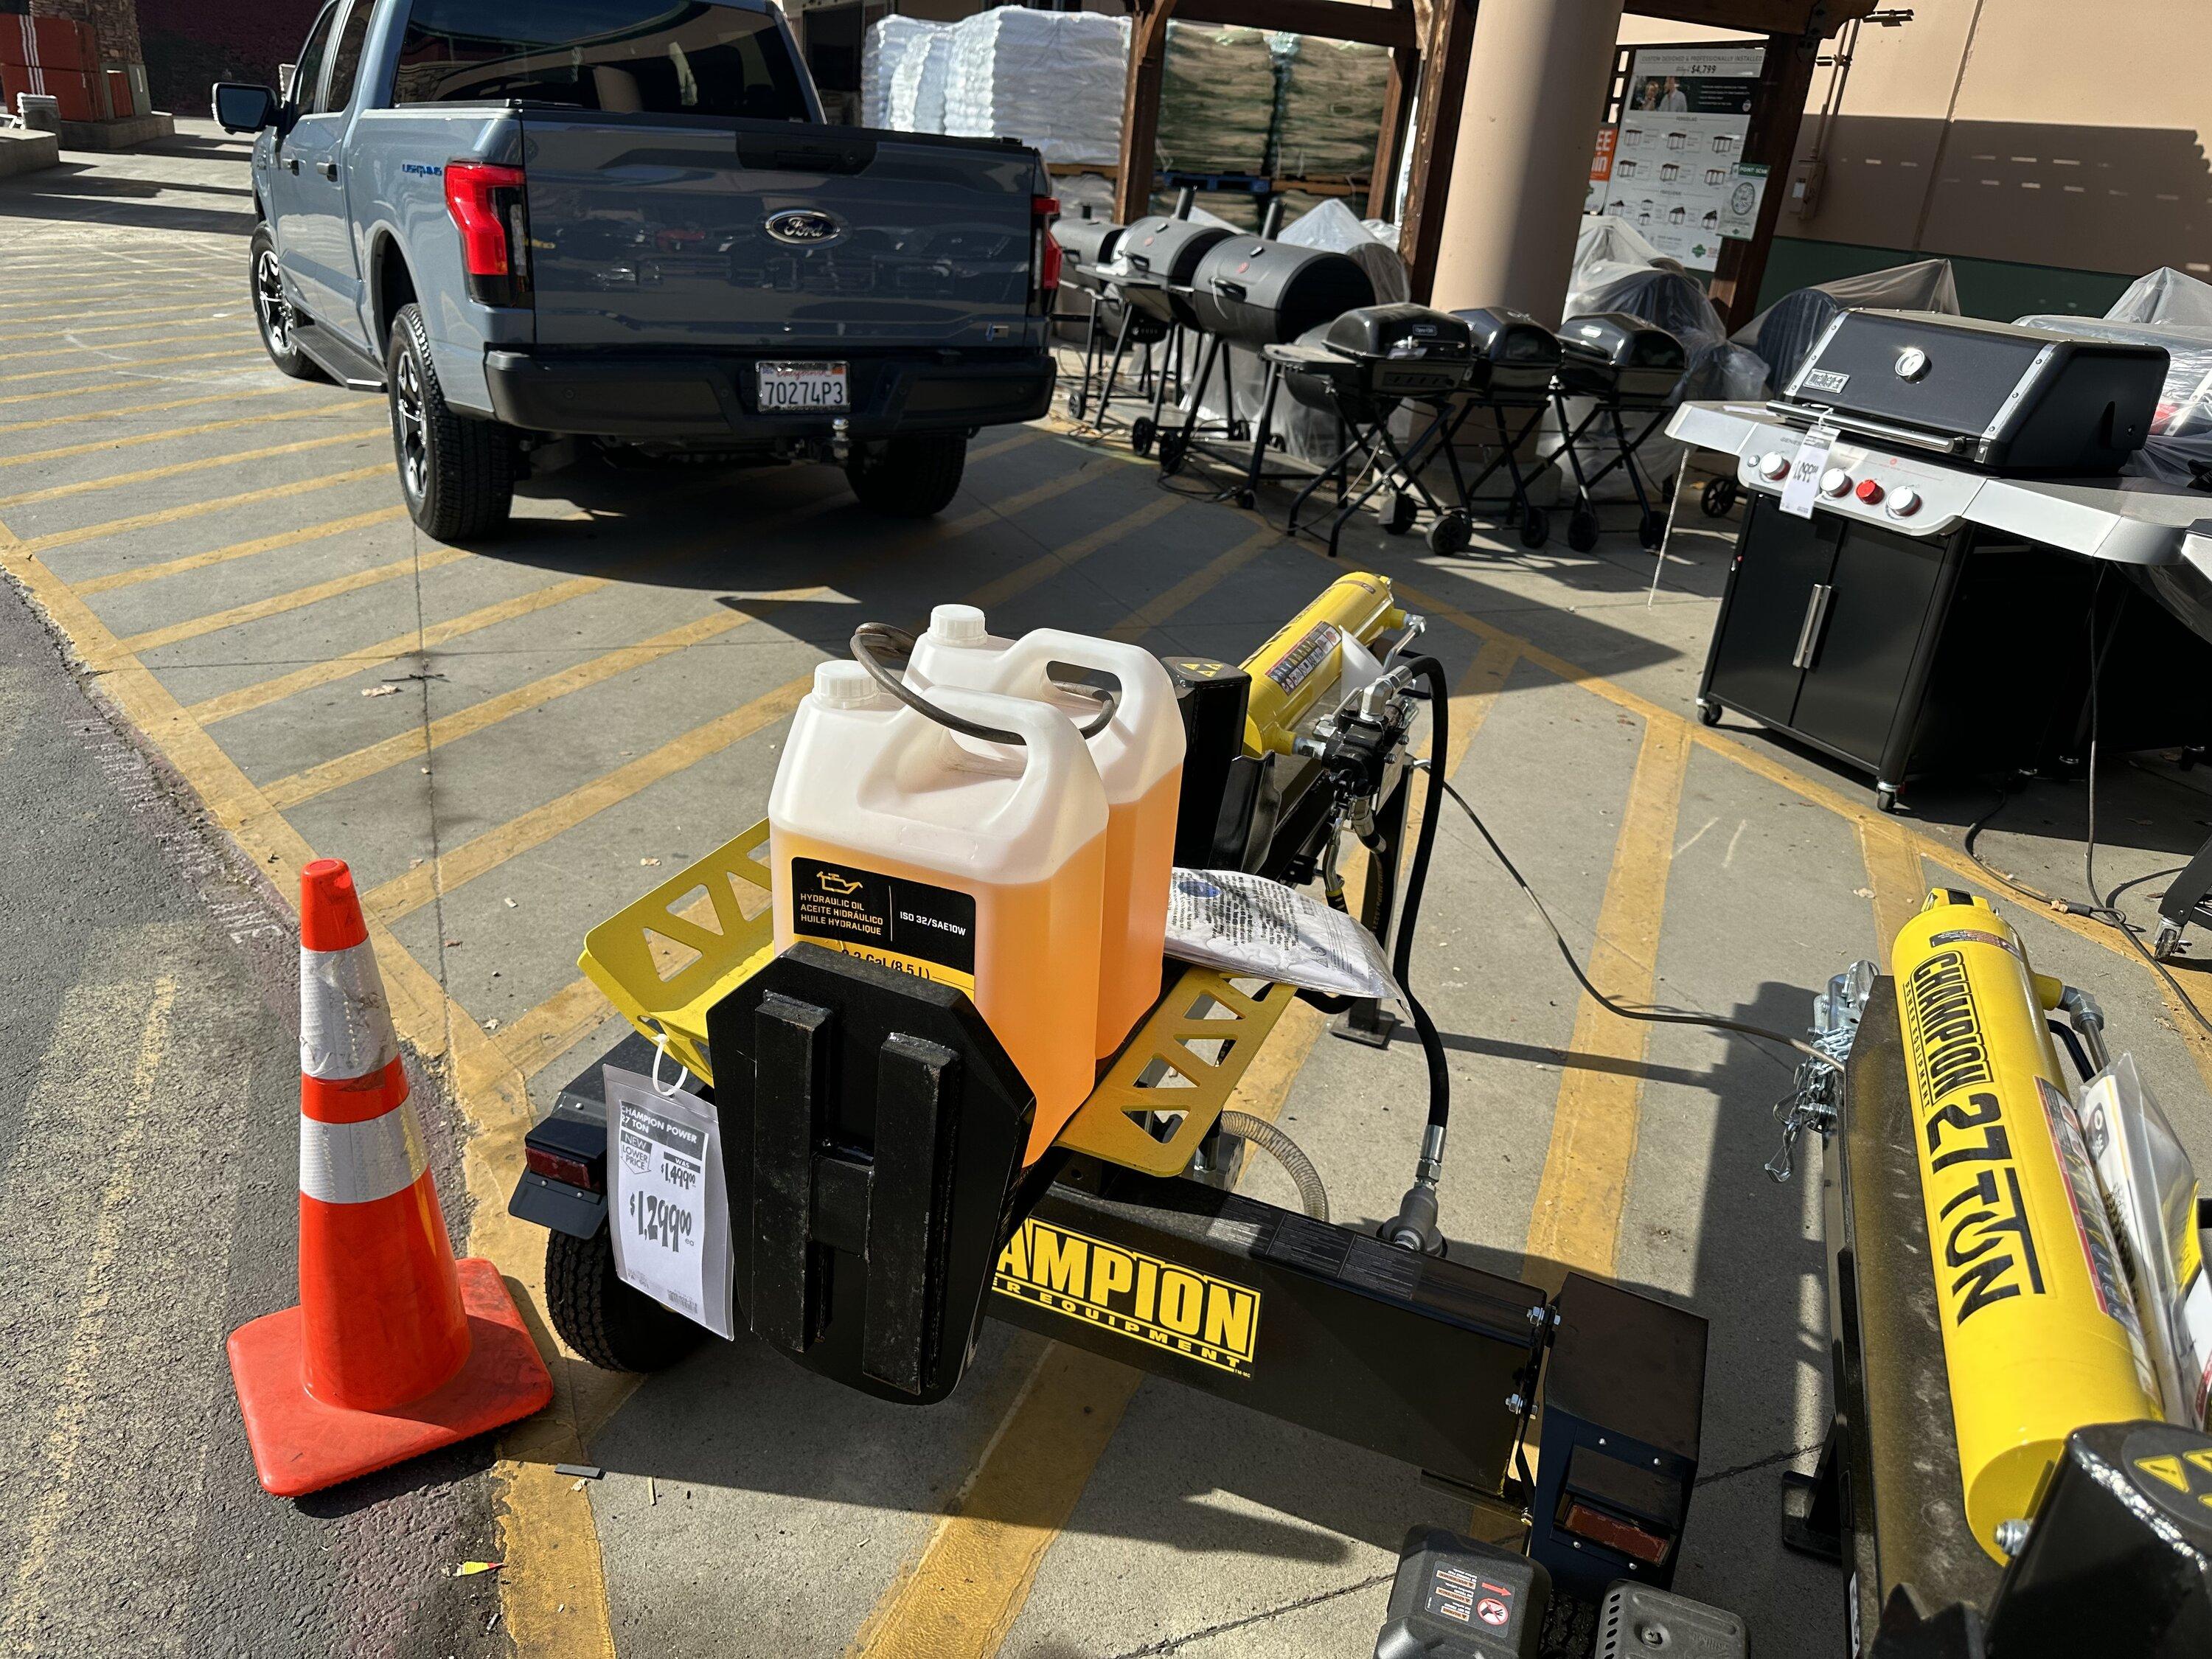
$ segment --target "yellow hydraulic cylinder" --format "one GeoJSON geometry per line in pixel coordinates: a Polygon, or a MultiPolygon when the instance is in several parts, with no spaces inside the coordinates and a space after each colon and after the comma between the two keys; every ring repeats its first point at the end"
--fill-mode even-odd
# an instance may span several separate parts
{"type": "Polygon", "coordinates": [[[1396,605],[1388,577],[1358,572],[1340,578],[1243,664],[1251,678],[1246,736],[1246,751],[1255,756],[1292,752],[1297,728],[1327,689],[1336,684],[1341,676],[1344,641],[1348,637],[1365,647],[1386,630],[1404,625],[1407,614],[1396,605]]]}
{"type": "Polygon", "coordinates": [[[1977,1542],[1996,1560],[2005,1560],[1996,1535],[2002,1522],[2032,1518],[2042,1480],[2072,1431],[2088,1425],[2162,1417],[2135,1308],[2045,1021],[2043,997],[2018,937],[1984,901],[1939,888],[1894,941],[1891,958],[1900,1006],[1929,1247],[1967,1520],[1977,1542]]]}

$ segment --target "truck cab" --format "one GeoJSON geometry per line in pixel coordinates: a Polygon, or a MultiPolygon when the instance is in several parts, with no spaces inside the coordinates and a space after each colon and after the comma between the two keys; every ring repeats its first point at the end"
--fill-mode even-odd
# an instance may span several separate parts
{"type": "Polygon", "coordinates": [[[1060,261],[1047,229],[1056,210],[1040,158],[1016,143],[829,126],[781,11],[765,0],[330,0],[312,26],[288,88],[218,84],[216,115],[228,130],[255,132],[252,280],[257,320],[272,362],[287,374],[327,377],[390,399],[402,494],[419,526],[446,540],[489,533],[504,521],[514,478],[532,463],[586,444],[765,461],[829,460],[843,465],[866,504],[910,516],[939,511],[957,488],[967,437],[982,426],[1033,419],[1048,406],[1054,371],[1046,339],[1060,261]]]}

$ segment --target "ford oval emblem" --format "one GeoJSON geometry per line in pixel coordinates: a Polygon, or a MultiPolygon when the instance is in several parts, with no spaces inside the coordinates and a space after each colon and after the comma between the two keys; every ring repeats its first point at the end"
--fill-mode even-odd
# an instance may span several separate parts
{"type": "Polygon", "coordinates": [[[765,230],[774,239],[787,245],[809,246],[828,242],[841,234],[842,225],[828,213],[816,210],[791,209],[770,216],[765,222],[765,230]]]}

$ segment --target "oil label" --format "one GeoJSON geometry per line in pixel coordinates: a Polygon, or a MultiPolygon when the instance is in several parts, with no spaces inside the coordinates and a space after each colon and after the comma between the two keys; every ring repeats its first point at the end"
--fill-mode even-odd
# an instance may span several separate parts
{"type": "Polygon", "coordinates": [[[797,857],[790,864],[794,936],[971,993],[975,989],[975,906],[973,894],[811,858],[797,857]]]}
{"type": "Polygon", "coordinates": [[[1162,1259],[1031,1218],[1009,1240],[996,1265],[994,1291],[1104,1328],[1240,1376],[1252,1376],[1261,1297],[1257,1291],[1162,1259]]]}

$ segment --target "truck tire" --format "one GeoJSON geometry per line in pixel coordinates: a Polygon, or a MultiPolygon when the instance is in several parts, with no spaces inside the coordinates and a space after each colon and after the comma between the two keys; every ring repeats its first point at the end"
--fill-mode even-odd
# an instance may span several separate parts
{"type": "Polygon", "coordinates": [[[616,1273],[610,1232],[604,1226],[588,1240],[556,1231],[549,1233],[545,1267],[547,1307],[551,1323],[561,1339],[595,1368],[613,1371],[652,1372],[665,1369],[688,1353],[705,1334],[702,1328],[620,1281],[616,1273]]]}
{"type": "Polygon", "coordinates": [[[411,302],[401,307],[394,320],[386,358],[386,380],[396,462],[405,505],[416,526],[441,542],[459,542],[494,535],[504,528],[509,515],[518,457],[512,432],[498,422],[461,416],[448,407],[439,383],[419,306],[411,302]]]}
{"type": "Polygon", "coordinates": [[[269,228],[265,222],[257,226],[250,243],[249,280],[258,331],[269,358],[282,374],[301,380],[324,380],[328,376],[299,349],[294,337],[295,319],[283,293],[280,263],[269,228]]]}
{"type": "Polygon", "coordinates": [[[871,511],[893,517],[921,519],[934,516],[951,502],[958,489],[963,473],[967,440],[961,433],[902,435],[855,450],[845,469],[859,502],[871,511]]]}

